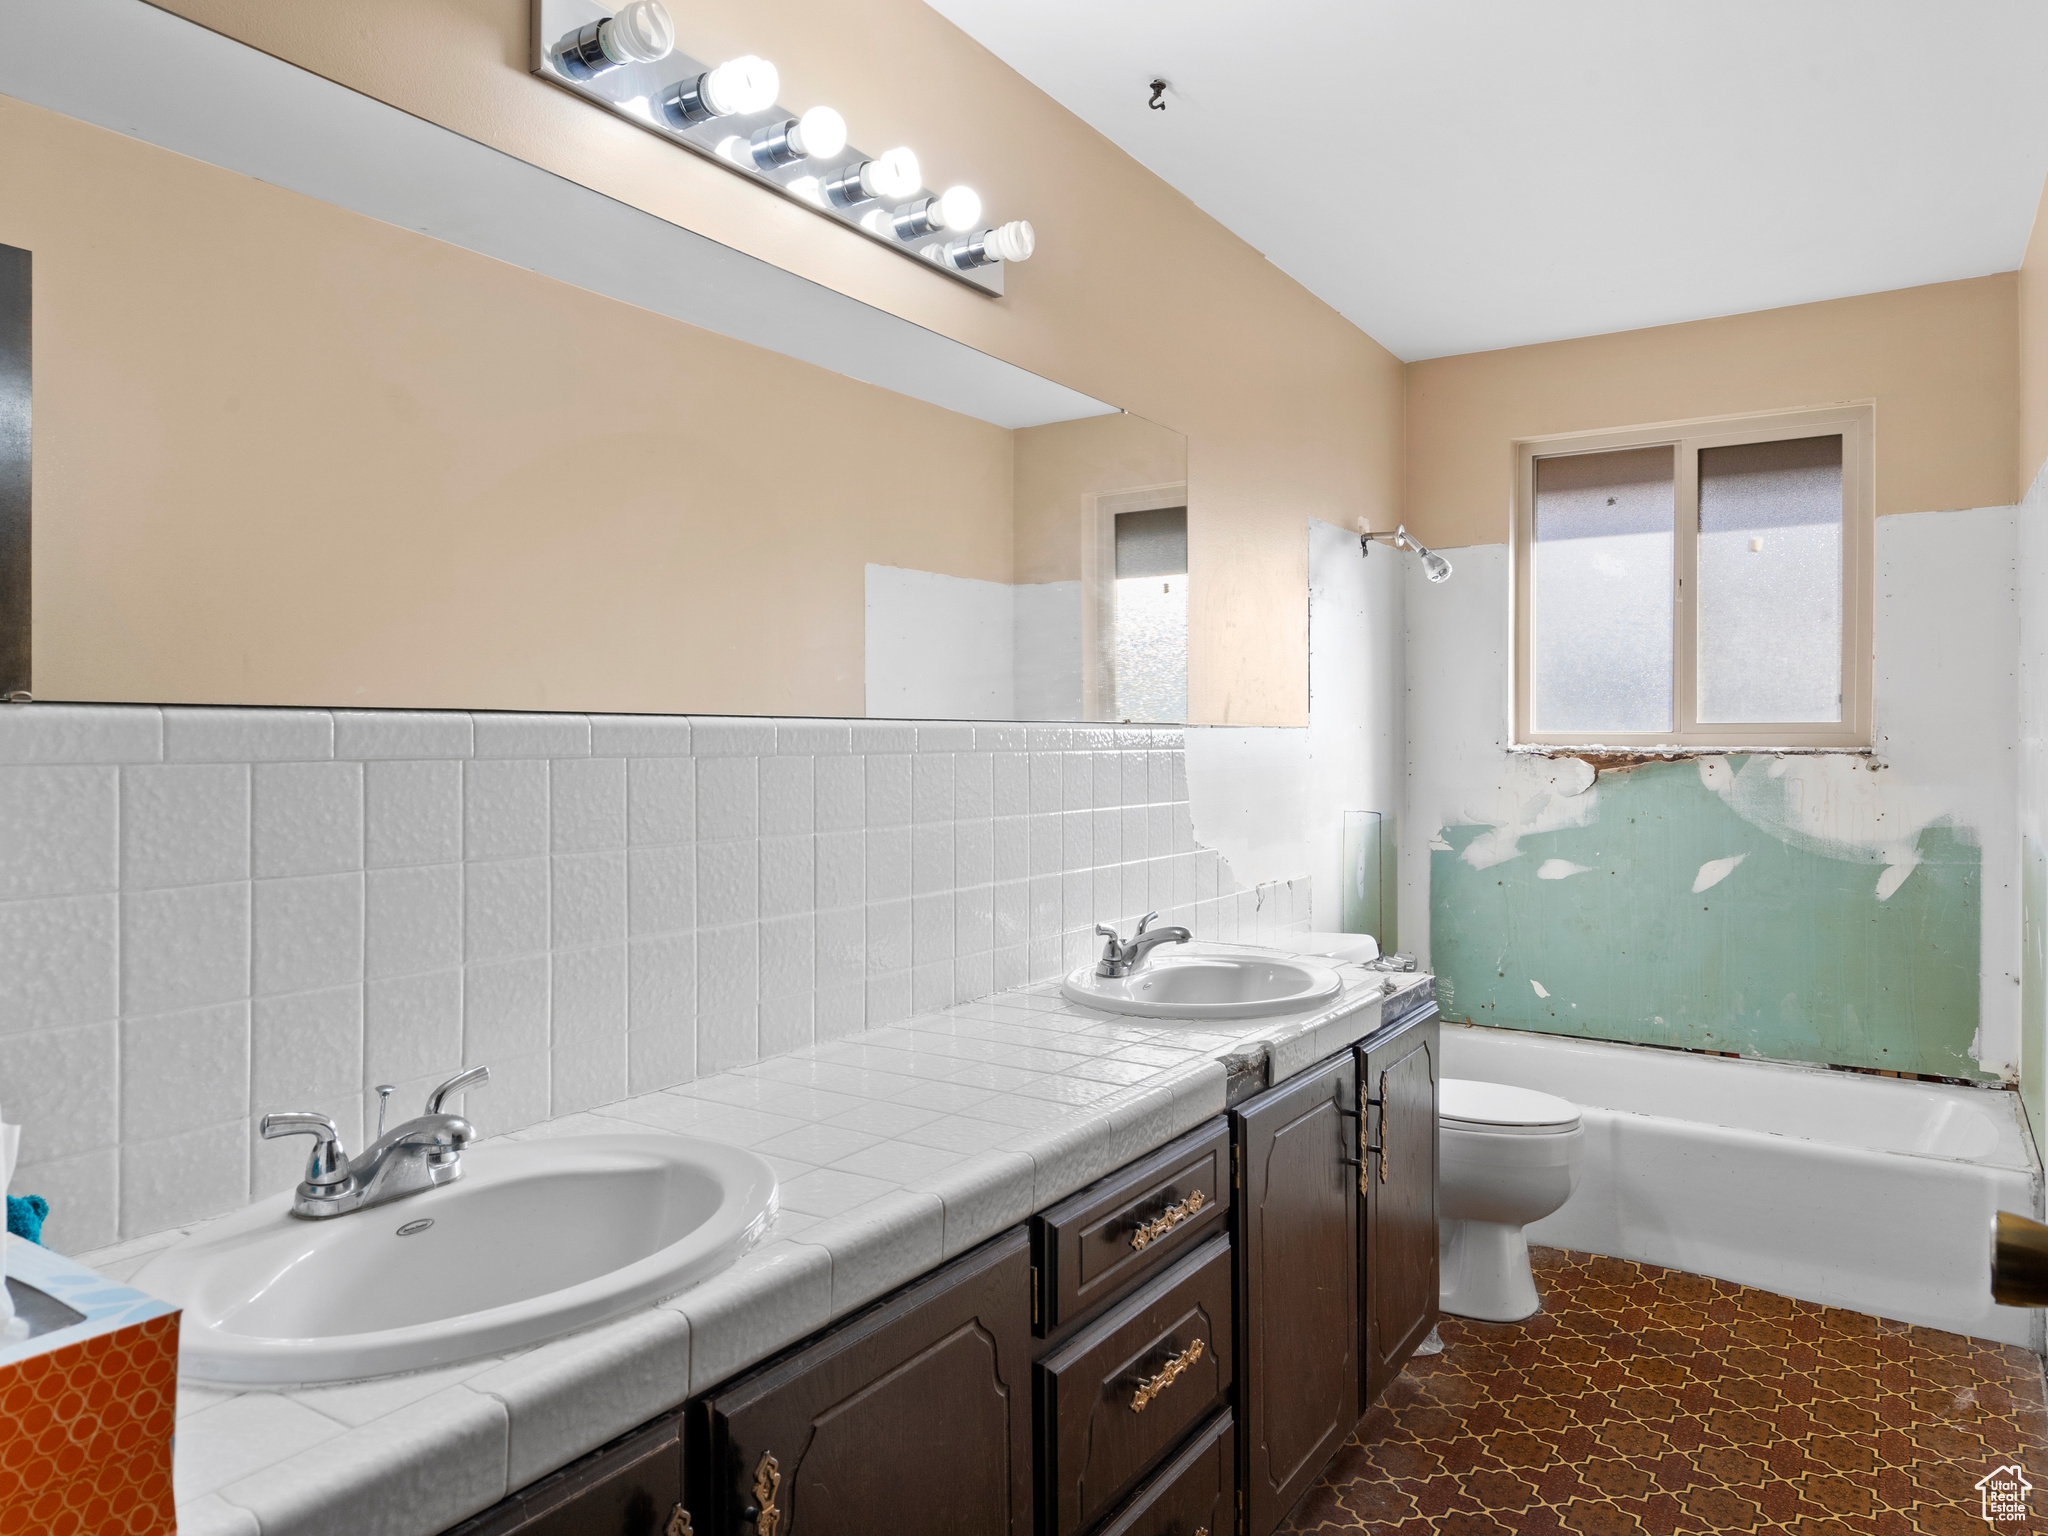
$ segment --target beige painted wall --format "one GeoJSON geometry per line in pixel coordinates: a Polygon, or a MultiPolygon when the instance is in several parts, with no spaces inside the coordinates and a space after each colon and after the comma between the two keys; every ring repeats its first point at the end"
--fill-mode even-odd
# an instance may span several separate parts
{"type": "Polygon", "coordinates": [[[1082,419],[1015,431],[1015,581],[1022,583],[1073,581],[1083,579],[1084,498],[1180,482],[1187,479],[1187,442],[1181,435],[1140,418],[1126,414],[1082,419]]]}
{"type": "Polygon", "coordinates": [[[1013,565],[1012,433],[0,96],[0,241],[35,253],[35,693],[48,699],[860,715],[866,562],[1007,582],[1013,565]],[[901,476],[843,474],[852,462],[915,463],[936,494],[906,497],[901,476]]]}
{"type": "Polygon", "coordinates": [[[1408,367],[1406,520],[1426,543],[1447,548],[1508,541],[1510,528],[1511,444],[1516,438],[1871,399],[1877,404],[1877,512],[1883,514],[2002,505],[2016,501],[2026,482],[2014,473],[2020,456],[2016,334],[2021,280],[2006,274],[1695,322],[1413,363],[1408,367]]]}
{"type": "Polygon", "coordinates": [[[831,101],[862,145],[912,144],[935,184],[974,183],[995,218],[1030,217],[1039,231],[1038,255],[1011,273],[1003,300],[972,292],[551,87],[527,73],[528,0],[161,0],[167,8],[425,118],[1189,435],[1193,710],[1197,721],[1299,725],[1306,720],[1306,517],[1342,524],[1397,516],[1401,490],[1403,367],[1394,357],[918,0],[788,0],[775,6],[705,0],[677,13],[685,45],[698,54],[761,53],[777,62],[790,106],[831,101]]]}
{"type": "Polygon", "coordinates": [[[2018,382],[2019,418],[2015,481],[2020,493],[2032,485],[2048,455],[2048,218],[2048,185],[2044,185],[2029,242],[2017,275],[2017,309],[2019,340],[2018,382]]]}

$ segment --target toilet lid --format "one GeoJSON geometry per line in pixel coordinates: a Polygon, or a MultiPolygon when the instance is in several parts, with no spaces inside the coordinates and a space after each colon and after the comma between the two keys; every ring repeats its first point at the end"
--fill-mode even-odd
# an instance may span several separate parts
{"type": "Polygon", "coordinates": [[[1580,1123],[1580,1108],[1565,1099],[1537,1091],[1498,1083],[1444,1077],[1439,1084],[1439,1123],[1455,1126],[1517,1130],[1527,1134],[1568,1131],[1580,1123]]]}

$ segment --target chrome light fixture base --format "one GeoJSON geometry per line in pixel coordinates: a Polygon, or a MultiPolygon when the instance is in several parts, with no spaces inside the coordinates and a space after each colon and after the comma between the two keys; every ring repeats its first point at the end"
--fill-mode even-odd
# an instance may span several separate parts
{"type": "Polygon", "coordinates": [[[790,155],[783,130],[798,115],[778,102],[752,113],[712,114],[702,99],[702,78],[720,61],[698,59],[677,48],[658,62],[615,64],[592,70],[589,55],[597,46],[597,24],[612,14],[612,7],[589,0],[532,0],[531,67],[535,74],[667,140],[711,160],[733,173],[773,190],[848,229],[983,293],[1003,294],[1005,263],[998,261],[962,267],[945,256],[950,234],[940,227],[904,238],[890,216],[867,219],[882,203],[864,195],[843,204],[828,194],[827,185],[853,180],[856,194],[861,163],[877,157],[850,144],[831,157],[790,155]]]}

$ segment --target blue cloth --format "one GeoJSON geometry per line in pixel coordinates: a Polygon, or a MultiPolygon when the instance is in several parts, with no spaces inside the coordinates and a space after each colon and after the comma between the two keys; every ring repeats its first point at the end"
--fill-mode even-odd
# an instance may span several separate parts
{"type": "Polygon", "coordinates": [[[48,1201],[42,1196],[10,1196],[6,1196],[6,1229],[9,1235],[20,1237],[40,1245],[43,1225],[49,1213],[48,1201]]]}

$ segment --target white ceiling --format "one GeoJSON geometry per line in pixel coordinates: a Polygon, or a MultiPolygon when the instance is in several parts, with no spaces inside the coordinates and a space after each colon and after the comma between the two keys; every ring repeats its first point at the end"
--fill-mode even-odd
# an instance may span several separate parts
{"type": "Polygon", "coordinates": [[[1406,360],[1626,329],[2005,271],[2019,264],[2048,165],[2048,4],[2035,0],[1266,0],[929,0],[930,4],[1406,360]],[[1145,107],[1154,74],[1173,82],[1164,113],[1145,107]]]}

